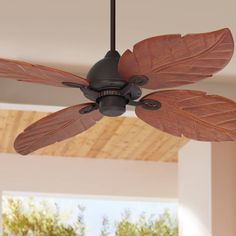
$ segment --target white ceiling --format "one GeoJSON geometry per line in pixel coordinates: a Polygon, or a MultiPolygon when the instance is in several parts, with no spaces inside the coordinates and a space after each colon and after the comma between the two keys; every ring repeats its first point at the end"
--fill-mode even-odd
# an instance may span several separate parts
{"type": "MultiPolygon", "coordinates": [[[[85,75],[89,67],[104,56],[109,48],[109,0],[10,0],[0,0],[0,57],[20,60],[57,67],[81,75],[85,75]]],[[[145,38],[161,34],[180,33],[181,34],[212,31],[220,28],[229,27],[236,37],[236,0],[180,0],[176,1],[170,0],[117,0],[117,47],[121,53],[128,48],[132,48],[133,44],[145,38]]],[[[82,101],[77,90],[54,88],[36,85],[32,85],[9,81],[0,81],[0,101],[11,102],[62,105],[68,105],[78,103],[82,101]]],[[[197,84],[190,88],[203,89],[233,98],[235,94],[234,83],[236,75],[236,55],[232,61],[215,79],[211,79],[207,82],[197,84]]]]}

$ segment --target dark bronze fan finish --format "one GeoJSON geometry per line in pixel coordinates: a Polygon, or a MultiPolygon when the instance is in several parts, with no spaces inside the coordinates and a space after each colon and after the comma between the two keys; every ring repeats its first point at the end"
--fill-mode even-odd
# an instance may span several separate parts
{"type": "Polygon", "coordinates": [[[70,73],[47,67],[12,60],[0,59],[0,77],[55,86],[70,87],[80,89],[86,98],[92,101],[91,103],[76,105],[50,115],[33,124],[17,137],[14,145],[17,152],[21,154],[26,155],[41,148],[74,136],[88,129],[104,116],[121,116],[126,110],[127,105],[135,106],[136,115],[151,126],[176,136],[184,136],[192,139],[204,141],[236,141],[236,103],[223,97],[214,95],[208,95],[200,91],[182,90],[164,90],[152,93],[140,99],[142,92],[141,88],[154,89],[170,88],[197,82],[209,77],[225,67],[232,57],[234,49],[234,43],[232,35],[229,29],[223,29],[212,32],[200,34],[190,34],[185,36],[177,35],[167,35],[150,38],[137,43],[132,51],[128,50],[121,56],[116,50],[115,39],[115,0],[111,0],[111,48],[104,58],[95,64],[89,72],[86,79],[70,73]]]}
{"type": "Polygon", "coordinates": [[[139,98],[142,94],[141,89],[139,88],[141,77],[133,78],[130,82],[123,80],[118,71],[118,65],[120,58],[120,54],[116,51],[109,51],[104,58],[95,64],[88,73],[87,78],[89,82],[89,86],[87,87],[74,83],[63,82],[63,84],[67,86],[76,88],[80,88],[86,97],[91,100],[97,103],[100,111],[103,115],[113,117],[122,115],[126,110],[126,104],[134,105],[133,101],[139,98]]]}

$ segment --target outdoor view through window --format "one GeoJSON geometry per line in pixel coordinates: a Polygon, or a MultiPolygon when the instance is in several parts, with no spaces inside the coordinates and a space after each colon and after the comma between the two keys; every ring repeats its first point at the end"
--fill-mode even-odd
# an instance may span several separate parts
{"type": "Polygon", "coordinates": [[[2,203],[2,209],[3,235],[6,236],[96,236],[178,236],[177,209],[177,202],[165,201],[161,201],[150,199],[141,200],[137,199],[120,199],[104,197],[92,197],[70,196],[16,193],[4,193],[2,203]]]}

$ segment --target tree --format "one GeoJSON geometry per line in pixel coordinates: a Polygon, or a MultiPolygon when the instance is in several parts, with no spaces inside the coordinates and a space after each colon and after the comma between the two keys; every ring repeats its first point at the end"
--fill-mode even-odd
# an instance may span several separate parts
{"type": "Polygon", "coordinates": [[[138,229],[136,224],[131,222],[131,212],[126,210],[123,216],[121,221],[116,224],[116,230],[115,235],[118,236],[138,236],[138,229]]]}
{"type": "Polygon", "coordinates": [[[116,236],[178,236],[178,225],[176,220],[172,219],[172,218],[168,211],[165,211],[164,213],[157,218],[152,217],[154,216],[147,217],[145,213],[141,215],[137,221],[136,222],[132,222],[131,220],[130,213],[126,213],[123,217],[121,221],[117,223],[116,230],[116,236]]]}
{"type": "MultiPolygon", "coordinates": [[[[36,204],[33,200],[23,201],[19,199],[11,198],[4,199],[7,208],[3,214],[3,236],[86,236],[86,232],[87,230],[84,217],[85,209],[83,206],[79,205],[77,219],[74,223],[65,223],[61,218],[62,212],[57,204],[50,204],[47,200],[36,204]]],[[[103,217],[101,224],[102,228],[101,229],[100,236],[171,236],[178,236],[178,224],[176,219],[170,215],[171,214],[167,211],[158,216],[152,215],[148,215],[145,213],[141,214],[136,220],[132,220],[132,215],[130,211],[125,211],[120,220],[116,223],[110,222],[109,217],[103,217]]]]}
{"type": "Polygon", "coordinates": [[[37,208],[30,200],[24,207],[21,200],[7,199],[8,211],[3,214],[3,236],[50,236],[85,236],[85,227],[83,219],[83,213],[84,209],[79,206],[80,213],[76,222],[72,225],[67,225],[59,220],[60,211],[59,207],[55,204],[56,212],[50,212],[50,206],[45,202],[41,202],[42,209],[37,208]]]}

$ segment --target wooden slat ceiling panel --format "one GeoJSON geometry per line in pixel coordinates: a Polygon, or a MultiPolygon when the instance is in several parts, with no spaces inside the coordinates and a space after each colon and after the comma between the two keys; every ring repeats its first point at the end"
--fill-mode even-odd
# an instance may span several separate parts
{"type": "MultiPolygon", "coordinates": [[[[73,157],[107,158],[114,159],[141,160],[146,160],[172,162],[177,162],[178,151],[188,140],[184,138],[179,138],[169,135],[157,130],[138,119],[133,117],[125,117],[111,118],[105,117],[94,126],[85,132],[77,136],[59,143],[50,146],[33,153],[39,155],[73,157]]],[[[47,115],[48,113],[25,111],[16,111],[0,110],[0,129],[1,133],[0,138],[0,152],[7,153],[15,153],[13,147],[13,143],[16,136],[32,123],[47,115]]]]}

